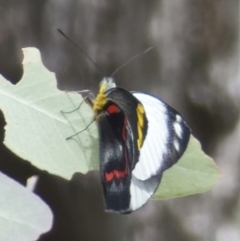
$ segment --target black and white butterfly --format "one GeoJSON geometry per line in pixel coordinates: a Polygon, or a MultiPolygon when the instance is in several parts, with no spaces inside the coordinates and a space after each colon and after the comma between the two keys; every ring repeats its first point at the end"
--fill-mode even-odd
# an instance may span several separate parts
{"type": "Polygon", "coordinates": [[[94,117],[97,123],[99,135],[100,155],[100,167],[101,179],[105,201],[107,211],[122,213],[129,213],[143,206],[149,200],[156,190],[161,180],[163,172],[178,161],[186,149],[190,135],[190,130],[178,112],[168,105],[159,99],[148,94],[137,92],[130,92],[122,88],[117,87],[112,78],[104,78],[100,85],[99,92],[95,99],[87,98],[94,112],[94,117]]]}

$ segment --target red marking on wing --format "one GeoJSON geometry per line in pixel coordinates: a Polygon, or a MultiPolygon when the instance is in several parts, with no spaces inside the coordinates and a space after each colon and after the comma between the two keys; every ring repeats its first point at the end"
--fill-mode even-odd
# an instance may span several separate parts
{"type": "Polygon", "coordinates": [[[105,178],[107,182],[111,181],[113,178],[114,177],[113,172],[107,173],[107,171],[105,174],[105,178]]]}
{"type": "MultiPolygon", "coordinates": [[[[124,141],[124,153],[126,164],[125,169],[123,171],[113,170],[114,171],[107,173],[106,171],[105,175],[105,178],[107,182],[112,181],[114,178],[119,179],[124,178],[128,173],[128,159],[126,143],[125,144],[126,138],[126,130],[127,120],[125,117],[124,122],[124,124],[122,128],[122,137],[124,141]]],[[[116,110],[114,109],[115,107],[119,110],[118,106],[112,105],[108,107],[108,108],[112,106],[112,110],[116,110]]],[[[113,113],[115,112],[110,112],[113,113]]],[[[109,111],[108,113],[110,113],[109,111]]]]}
{"type": "Polygon", "coordinates": [[[118,106],[111,104],[113,105],[109,105],[107,108],[107,112],[110,114],[116,113],[120,112],[120,110],[118,106]]]}
{"type": "Polygon", "coordinates": [[[122,171],[114,170],[113,171],[108,173],[106,171],[105,176],[105,178],[107,182],[111,181],[115,178],[117,179],[124,178],[127,174],[128,172],[127,167],[126,165],[125,170],[122,171]]]}

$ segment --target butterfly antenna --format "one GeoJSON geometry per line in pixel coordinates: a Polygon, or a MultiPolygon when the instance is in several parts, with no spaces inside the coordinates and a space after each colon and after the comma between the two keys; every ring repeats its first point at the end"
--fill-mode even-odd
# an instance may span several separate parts
{"type": "Polygon", "coordinates": [[[69,41],[70,41],[70,43],[76,47],[77,47],[77,49],[81,51],[85,56],[87,58],[99,69],[100,69],[100,68],[96,62],[89,56],[88,55],[87,53],[82,50],[84,49],[82,49],[72,40],[65,34],[59,29],[57,29],[59,33],[69,41]]]}
{"type": "Polygon", "coordinates": [[[130,63],[135,59],[144,54],[145,54],[154,48],[155,47],[149,47],[149,48],[145,50],[145,51],[138,54],[133,57],[125,63],[119,67],[112,73],[111,77],[113,77],[117,72],[130,63]]]}

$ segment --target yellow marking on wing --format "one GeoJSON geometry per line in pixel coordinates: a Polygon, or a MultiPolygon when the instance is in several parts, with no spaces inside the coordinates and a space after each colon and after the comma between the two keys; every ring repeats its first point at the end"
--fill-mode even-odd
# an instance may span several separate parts
{"type": "Polygon", "coordinates": [[[144,122],[144,118],[145,112],[143,106],[140,104],[138,104],[137,109],[137,116],[138,122],[137,122],[138,138],[137,142],[139,151],[142,146],[143,142],[143,129],[145,124],[144,122]]]}

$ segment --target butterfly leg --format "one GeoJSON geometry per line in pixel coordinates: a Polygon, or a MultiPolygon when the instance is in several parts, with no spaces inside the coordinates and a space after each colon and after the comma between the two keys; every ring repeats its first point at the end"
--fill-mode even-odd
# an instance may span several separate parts
{"type": "Polygon", "coordinates": [[[69,114],[74,112],[80,109],[82,105],[84,102],[84,101],[88,100],[90,95],[91,95],[93,94],[89,91],[91,90],[84,90],[76,92],[82,95],[86,93],[87,93],[87,94],[80,103],[76,108],[70,111],[61,111],[62,114],[69,114]]]}
{"type": "MultiPolygon", "coordinates": [[[[82,95],[83,99],[78,106],[74,109],[70,111],[61,111],[61,114],[65,116],[65,114],[69,114],[74,112],[80,109],[83,103],[86,102],[91,106],[92,106],[92,104],[94,97],[92,93],[91,94],[90,90],[84,90],[76,92],[82,95]],[[83,97],[83,96],[85,93],[86,95],[83,97]]],[[[87,130],[90,125],[94,122],[94,118],[85,128],[80,131],[77,132],[70,136],[65,139],[68,140],[69,140],[86,130],[87,130]]]]}

